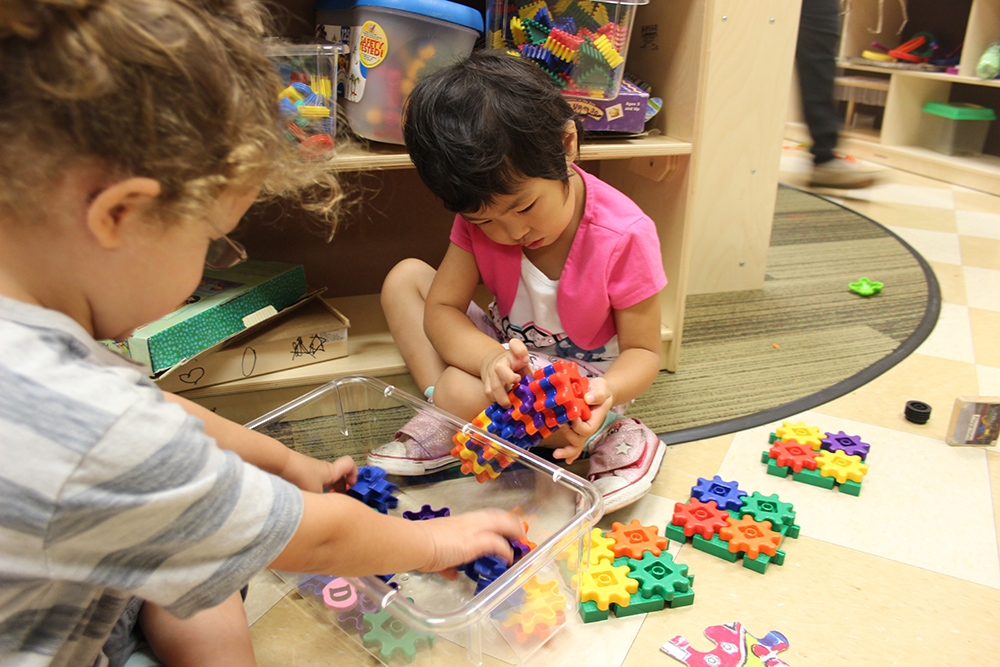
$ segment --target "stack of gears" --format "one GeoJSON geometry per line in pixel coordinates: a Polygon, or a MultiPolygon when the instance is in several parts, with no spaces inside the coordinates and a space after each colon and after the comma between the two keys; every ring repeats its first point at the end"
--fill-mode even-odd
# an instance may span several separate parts
{"type": "Polygon", "coordinates": [[[307,75],[286,65],[282,74],[288,77],[289,85],[279,95],[279,112],[286,129],[286,134],[290,140],[298,144],[304,155],[315,157],[321,156],[334,149],[335,119],[330,110],[332,92],[332,83],[328,77],[316,77],[311,86],[307,75]]]}
{"type": "MultiPolygon", "coordinates": [[[[580,374],[576,363],[560,360],[525,377],[507,393],[512,406],[506,409],[495,402],[470,423],[525,450],[535,446],[562,424],[579,418],[585,420],[590,418],[590,408],[584,399],[589,387],[589,381],[580,374]]],[[[479,482],[497,478],[502,470],[512,464],[512,459],[488,444],[478,441],[464,431],[453,436],[455,446],[450,453],[462,461],[462,473],[475,475],[479,482]]]]}
{"type": "Polygon", "coordinates": [[[534,62],[564,91],[570,95],[609,99],[617,96],[625,61],[622,54],[628,43],[628,25],[621,25],[610,19],[605,4],[588,0],[558,0],[550,7],[542,0],[536,0],[527,5],[519,2],[507,7],[501,30],[491,31],[487,41],[492,48],[509,49],[534,62]]]}

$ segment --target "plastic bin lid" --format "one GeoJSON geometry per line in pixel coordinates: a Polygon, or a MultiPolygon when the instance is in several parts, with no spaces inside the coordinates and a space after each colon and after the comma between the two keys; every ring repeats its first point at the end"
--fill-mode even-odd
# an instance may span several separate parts
{"type": "Polygon", "coordinates": [[[978,105],[966,103],[953,103],[927,102],[922,111],[955,120],[995,120],[996,117],[993,109],[988,108],[978,105]]]}
{"type": "Polygon", "coordinates": [[[314,10],[348,10],[363,6],[389,9],[417,14],[467,27],[482,33],[484,29],[484,22],[482,14],[474,8],[445,0],[316,0],[314,10]]]}

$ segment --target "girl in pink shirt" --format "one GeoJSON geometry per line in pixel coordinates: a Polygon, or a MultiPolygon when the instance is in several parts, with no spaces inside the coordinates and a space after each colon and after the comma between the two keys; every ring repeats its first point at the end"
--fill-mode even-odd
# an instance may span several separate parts
{"type": "MultiPolygon", "coordinates": [[[[576,113],[539,68],[514,56],[482,50],[459,63],[419,80],[409,99],[404,124],[405,143],[422,180],[456,215],[447,252],[438,270],[417,259],[402,260],[385,279],[381,299],[388,325],[415,381],[441,407],[469,421],[494,402],[509,406],[507,391],[524,374],[561,358],[574,360],[591,380],[585,400],[591,405],[591,418],[568,423],[543,443],[555,448],[554,456],[572,464],[584,451],[590,454],[589,478],[602,493],[608,513],[631,503],[648,493],[666,450],[657,435],[637,420],[620,416],[621,409],[647,389],[658,373],[660,353],[660,293],[666,281],[654,222],[626,196],[576,166],[581,125],[576,113]],[[484,313],[472,300],[481,281],[495,298],[484,313]]],[[[416,420],[394,441],[371,452],[368,462],[400,475],[425,474],[460,463],[449,452],[453,444],[416,420]]]]}

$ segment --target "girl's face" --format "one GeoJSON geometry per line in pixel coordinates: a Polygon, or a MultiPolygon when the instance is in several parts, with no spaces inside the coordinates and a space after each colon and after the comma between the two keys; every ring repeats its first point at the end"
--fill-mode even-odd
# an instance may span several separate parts
{"type": "Polygon", "coordinates": [[[490,240],[503,245],[520,245],[527,249],[532,250],[553,244],[568,230],[575,231],[574,221],[578,221],[577,208],[578,194],[583,190],[582,178],[573,169],[567,185],[560,181],[532,177],[522,182],[513,194],[500,196],[492,204],[462,216],[467,220],[481,229],[490,240]]]}

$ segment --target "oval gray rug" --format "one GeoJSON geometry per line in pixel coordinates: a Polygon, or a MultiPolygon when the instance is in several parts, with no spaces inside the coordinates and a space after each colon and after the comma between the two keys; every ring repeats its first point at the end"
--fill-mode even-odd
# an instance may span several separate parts
{"type": "Polygon", "coordinates": [[[652,386],[627,413],[642,420],[669,444],[707,438],[772,422],[819,405],[851,391],[885,372],[915,350],[932,331],[940,310],[940,290],[932,269],[916,251],[884,226],[820,196],[779,185],[764,288],[757,290],[688,296],[680,359],[677,373],[662,372],[652,386]],[[863,277],[885,284],[879,293],[866,297],[852,292],[848,286],[863,277]]]}

